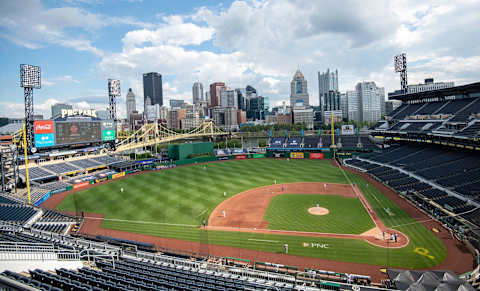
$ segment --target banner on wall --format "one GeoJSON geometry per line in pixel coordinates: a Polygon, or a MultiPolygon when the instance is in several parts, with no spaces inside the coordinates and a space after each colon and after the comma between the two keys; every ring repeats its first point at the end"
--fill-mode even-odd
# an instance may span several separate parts
{"type": "Polygon", "coordinates": [[[290,154],[290,158],[295,159],[304,159],[304,153],[302,152],[291,152],[290,154]]]}
{"type": "Polygon", "coordinates": [[[322,153],[310,153],[309,158],[312,159],[324,159],[324,154],[322,153]]]}
{"type": "Polygon", "coordinates": [[[121,173],[114,174],[112,175],[112,179],[115,179],[125,176],[125,172],[121,172],[121,173]]]}
{"type": "Polygon", "coordinates": [[[73,190],[75,190],[89,185],[89,181],[84,181],[86,182],[83,182],[76,184],[73,185],[73,190]]]}
{"type": "Polygon", "coordinates": [[[235,159],[245,159],[248,157],[245,155],[237,155],[236,154],[235,159]]]}

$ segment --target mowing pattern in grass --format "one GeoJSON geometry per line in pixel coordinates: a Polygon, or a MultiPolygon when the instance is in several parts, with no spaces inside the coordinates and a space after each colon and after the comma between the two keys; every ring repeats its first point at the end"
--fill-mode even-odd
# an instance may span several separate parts
{"type": "Polygon", "coordinates": [[[273,197],[263,219],[269,222],[268,229],[316,232],[350,234],[360,234],[376,226],[358,199],[332,195],[313,195],[285,194],[273,197]],[[310,207],[316,207],[317,202],[321,208],[322,207],[329,209],[329,214],[321,216],[313,215],[307,212],[310,207]]]}
{"type": "MultiPolygon", "coordinates": [[[[207,231],[198,230],[198,226],[224,198],[223,191],[227,191],[227,198],[240,192],[256,187],[277,183],[300,182],[319,182],[348,183],[340,170],[331,166],[329,161],[303,160],[282,160],[260,159],[211,163],[204,170],[204,165],[192,166],[134,176],[119,180],[70,195],[59,205],[58,209],[102,213],[106,216],[101,226],[106,228],[153,235],[227,246],[273,252],[282,252],[283,243],[289,243],[289,254],[342,261],[384,265],[401,268],[427,268],[441,263],[446,256],[445,246],[423,226],[417,223],[398,229],[410,237],[411,243],[407,248],[391,250],[375,247],[363,241],[340,239],[328,239],[233,232],[207,231]],[[414,247],[426,248],[435,259],[430,259],[413,252],[414,247]],[[304,242],[309,243],[313,242],[330,244],[328,249],[303,247],[304,242]],[[166,225],[160,223],[191,224],[191,227],[185,226],[166,225]],[[119,221],[107,220],[113,218],[132,221],[119,221]],[[275,242],[263,242],[257,240],[271,240],[275,242]],[[120,188],[124,188],[124,192],[120,194],[120,188]]],[[[358,185],[387,226],[414,222],[415,221],[386,197],[372,187],[366,187],[366,183],[361,177],[354,174],[347,174],[358,185]],[[389,217],[383,209],[387,207],[396,215],[389,217]]],[[[241,249],[238,249],[238,257],[241,257],[241,249]]]]}

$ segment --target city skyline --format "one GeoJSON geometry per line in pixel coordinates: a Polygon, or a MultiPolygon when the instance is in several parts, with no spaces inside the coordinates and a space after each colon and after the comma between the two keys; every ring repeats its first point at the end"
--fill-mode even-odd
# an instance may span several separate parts
{"type": "MultiPolygon", "coordinates": [[[[288,100],[291,76],[298,67],[310,84],[309,92],[311,105],[318,105],[317,72],[332,68],[339,69],[339,92],[351,91],[358,82],[373,81],[387,92],[399,89],[399,80],[393,69],[392,57],[401,52],[406,52],[409,66],[409,84],[417,84],[430,77],[440,82],[454,81],[456,86],[480,80],[480,57],[476,48],[466,44],[480,22],[475,12],[480,8],[479,1],[463,1],[451,6],[448,2],[426,3],[402,1],[394,3],[373,2],[346,5],[341,3],[311,3],[304,5],[287,1],[263,2],[248,2],[188,1],[158,5],[151,1],[119,2],[115,10],[107,9],[115,2],[111,1],[4,1],[0,3],[0,15],[7,21],[0,23],[1,52],[3,63],[0,73],[0,116],[23,117],[23,95],[18,83],[18,66],[22,63],[42,66],[42,88],[34,92],[35,114],[49,115],[50,106],[55,103],[69,103],[81,108],[105,109],[107,105],[107,78],[121,79],[122,93],[131,88],[136,96],[137,108],[143,108],[142,73],[159,72],[164,78],[164,105],[171,99],[183,99],[192,104],[192,85],[196,79],[203,84],[205,90],[212,82],[224,82],[231,88],[243,88],[248,84],[258,89],[260,95],[269,96],[272,106],[288,100]],[[305,28],[293,20],[300,16],[307,21],[305,28]],[[340,16],[332,21],[327,16],[334,10],[340,16]],[[372,19],[382,19],[384,26],[373,25],[372,19]],[[232,21],[236,15],[249,15],[240,21],[232,21]],[[463,22],[454,21],[461,15],[463,22]]],[[[119,116],[126,116],[125,93],[119,98],[119,116]]]]}

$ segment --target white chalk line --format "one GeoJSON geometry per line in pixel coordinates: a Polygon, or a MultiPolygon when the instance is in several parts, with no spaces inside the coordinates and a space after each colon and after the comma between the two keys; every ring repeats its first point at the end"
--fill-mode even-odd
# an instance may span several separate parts
{"type": "Polygon", "coordinates": [[[256,239],[247,239],[250,241],[256,241],[265,242],[278,243],[279,241],[270,240],[256,239]]]}

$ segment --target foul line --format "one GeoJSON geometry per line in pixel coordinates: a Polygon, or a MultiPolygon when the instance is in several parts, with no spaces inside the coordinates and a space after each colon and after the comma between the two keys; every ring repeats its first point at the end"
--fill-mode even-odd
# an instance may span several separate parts
{"type": "Polygon", "coordinates": [[[108,219],[100,217],[89,217],[85,216],[84,219],[101,220],[108,221],[121,222],[125,222],[143,224],[149,224],[160,225],[173,226],[192,227],[198,227],[199,225],[179,224],[168,223],[143,221],[135,220],[112,219],[108,219]]]}
{"type": "Polygon", "coordinates": [[[250,241],[256,241],[267,242],[278,243],[279,241],[270,240],[256,239],[247,239],[250,241]]]}
{"type": "Polygon", "coordinates": [[[200,216],[208,210],[209,209],[205,209],[205,210],[195,217],[199,217],[200,216]]]}

